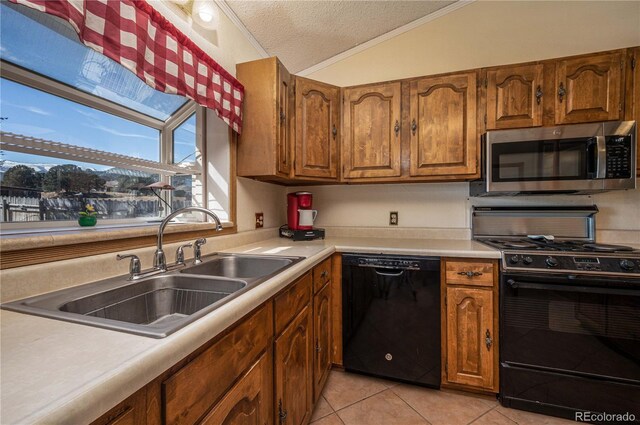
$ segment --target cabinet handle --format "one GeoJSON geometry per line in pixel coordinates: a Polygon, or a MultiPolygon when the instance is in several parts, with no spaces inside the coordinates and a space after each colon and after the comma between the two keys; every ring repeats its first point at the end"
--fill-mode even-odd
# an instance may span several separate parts
{"type": "Polygon", "coordinates": [[[462,272],[458,272],[458,275],[466,276],[469,278],[475,277],[477,276],[481,276],[482,274],[481,272],[465,271],[460,271],[462,272]]]}
{"type": "Polygon", "coordinates": [[[316,341],[315,349],[317,353],[321,352],[322,349],[321,348],[318,341],[316,341]]]}
{"type": "Polygon", "coordinates": [[[539,105],[541,103],[541,99],[543,95],[543,92],[540,85],[538,85],[536,91],[535,95],[537,104],[539,105]]]}
{"type": "Polygon", "coordinates": [[[417,126],[415,119],[413,119],[411,126],[412,133],[415,137],[417,126]]]}
{"type": "Polygon", "coordinates": [[[400,121],[396,120],[394,128],[394,131],[396,135],[396,138],[399,134],[400,128],[399,122],[400,121]]]}
{"type": "Polygon", "coordinates": [[[563,99],[563,98],[566,94],[566,90],[564,87],[563,83],[561,82],[559,86],[558,93],[559,102],[562,103],[563,99]]]}
{"type": "Polygon", "coordinates": [[[487,350],[490,350],[491,347],[493,342],[491,336],[490,332],[487,328],[485,335],[485,344],[487,348],[487,350]]]}
{"type": "Polygon", "coordinates": [[[278,408],[279,424],[281,425],[286,421],[287,415],[287,411],[283,409],[282,402],[282,400],[280,399],[278,404],[278,408]]]}
{"type": "Polygon", "coordinates": [[[285,122],[286,118],[286,116],[283,110],[282,109],[281,107],[280,110],[280,121],[282,125],[285,122]]]}
{"type": "Polygon", "coordinates": [[[332,130],[333,139],[335,140],[337,135],[337,129],[334,123],[332,130]]]}

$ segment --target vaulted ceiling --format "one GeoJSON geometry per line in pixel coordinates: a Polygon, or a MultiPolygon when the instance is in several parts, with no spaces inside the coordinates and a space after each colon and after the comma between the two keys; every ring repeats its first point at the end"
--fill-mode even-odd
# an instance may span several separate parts
{"type": "Polygon", "coordinates": [[[291,72],[299,72],[343,52],[450,5],[456,1],[370,1],[366,0],[358,1],[330,0],[264,1],[229,0],[225,1],[248,30],[269,55],[278,57],[291,72]]]}

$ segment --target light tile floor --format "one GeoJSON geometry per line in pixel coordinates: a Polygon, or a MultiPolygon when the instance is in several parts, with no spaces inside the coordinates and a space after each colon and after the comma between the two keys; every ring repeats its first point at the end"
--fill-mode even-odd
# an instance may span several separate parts
{"type": "Polygon", "coordinates": [[[317,404],[311,419],[312,425],[460,425],[464,424],[485,425],[558,425],[576,423],[567,420],[501,407],[494,397],[449,391],[442,391],[402,384],[335,370],[331,372],[322,395],[317,404]]]}

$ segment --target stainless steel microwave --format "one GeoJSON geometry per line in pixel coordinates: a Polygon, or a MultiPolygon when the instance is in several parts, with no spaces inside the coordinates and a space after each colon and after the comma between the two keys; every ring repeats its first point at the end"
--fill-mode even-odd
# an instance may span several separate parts
{"type": "Polygon", "coordinates": [[[482,138],[482,179],[470,183],[470,196],[500,196],[542,194],[586,194],[619,189],[634,189],[636,185],[636,159],[637,145],[635,121],[619,121],[538,128],[489,131],[482,138]]]}

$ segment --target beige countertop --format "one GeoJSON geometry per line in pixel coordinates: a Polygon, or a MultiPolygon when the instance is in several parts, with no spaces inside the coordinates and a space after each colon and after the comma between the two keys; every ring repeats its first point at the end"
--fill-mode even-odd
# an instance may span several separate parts
{"type": "Polygon", "coordinates": [[[499,252],[476,242],[467,240],[413,240],[362,238],[334,238],[309,242],[294,242],[284,239],[276,238],[227,250],[228,252],[255,253],[306,257],[306,259],[166,338],[156,339],[2,310],[0,314],[0,423],[89,423],[120,402],[275,294],[316,264],[335,252],[354,252],[485,258],[500,258],[499,252]]]}

